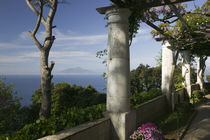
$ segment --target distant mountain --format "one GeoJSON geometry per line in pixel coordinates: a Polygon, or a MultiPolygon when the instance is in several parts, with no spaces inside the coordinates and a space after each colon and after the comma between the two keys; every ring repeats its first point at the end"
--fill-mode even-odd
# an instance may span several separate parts
{"type": "Polygon", "coordinates": [[[80,67],[77,67],[73,68],[69,68],[62,71],[59,73],[68,74],[95,74],[96,72],[90,70],[84,69],[80,67]]]}

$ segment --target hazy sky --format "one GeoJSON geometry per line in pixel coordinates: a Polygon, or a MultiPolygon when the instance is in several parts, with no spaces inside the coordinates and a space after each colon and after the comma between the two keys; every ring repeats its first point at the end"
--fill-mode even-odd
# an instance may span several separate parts
{"type": "MultiPolygon", "coordinates": [[[[86,69],[94,71],[98,74],[100,74],[106,70],[105,66],[101,63],[103,59],[96,58],[96,52],[105,49],[107,46],[107,29],[105,26],[107,21],[104,19],[104,15],[97,14],[96,8],[109,5],[109,0],[69,0],[69,4],[59,4],[54,21],[54,23],[57,27],[54,32],[56,39],[51,50],[50,56],[50,60],[55,61],[55,66],[53,72],[54,74],[68,68],[80,67],[86,69]]],[[[0,20],[1,18],[0,27],[0,75],[4,74],[39,74],[40,68],[39,51],[27,33],[27,31],[33,30],[36,21],[36,17],[33,12],[29,9],[24,0],[1,0],[0,11],[0,20]]],[[[161,43],[154,40],[150,34],[151,28],[142,23],[140,31],[136,38],[134,40],[130,50],[131,62],[131,69],[136,68],[140,63],[147,64],[154,66],[156,65],[155,57],[158,56],[161,48],[161,43]]],[[[190,8],[193,8],[194,3],[200,6],[206,1],[204,0],[197,0],[194,2],[188,2],[190,8]]],[[[43,41],[44,31],[42,27],[38,34],[38,38],[43,41]]],[[[210,62],[208,59],[207,63],[207,67],[210,67],[210,62]]]]}

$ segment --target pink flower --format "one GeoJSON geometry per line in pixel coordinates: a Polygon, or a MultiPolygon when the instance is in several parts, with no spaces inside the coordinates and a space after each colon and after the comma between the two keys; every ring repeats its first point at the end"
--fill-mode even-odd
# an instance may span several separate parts
{"type": "Polygon", "coordinates": [[[150,122],[149,122],[145,124],[144,124],[135,131],[134,132],[130,137],[131,140],[164,140],[164,138],[162,132],[163,131],[160,131],[156,125],[150,122]]]}

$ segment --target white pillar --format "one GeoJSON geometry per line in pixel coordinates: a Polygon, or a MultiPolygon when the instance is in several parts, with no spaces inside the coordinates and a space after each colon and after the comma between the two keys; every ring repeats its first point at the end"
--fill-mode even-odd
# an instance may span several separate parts
{"type": "Polygon", "coordinates": [[[200,61],[200,57],[198,57],[197,60],[197,82],[198,84],[202,81],[201,80],[199,77],[199,71],[201,68],[200,61]]]}
{"type": "Polygon", "coordinates": [[[130,78],[129,77],[130,71],[129,44],[129,30],[128,32],[129,28],[128,18],[130,14],[129,10],[125,9],[113,9],[111,10],[106,12],[109,21],[108,22],[108,28],[109,32],[108,37],[108,49],[107,70],[108,75],[107,80],[107,110],[111,112],[115,112],[119,113],[124,112],[128,112],[130,109],[129,96],[130,98],[130,81],[129,83],[130,78]]]}
{"type": "Polygon", "coordinates": [[[171,78],[173,78],[171,74],[172,72],[172,68],[174,60],[174,56],[173,51],[171,47],[171,46],[168,41],[164,41],[166,42],[163,42],[162,49],[162,87],[161,85],[162,89],[162,93],[165,94],[166,94],[167,99],[167,103],[168,102],[170,106],[171,104],[171,96],[172,94],[171,83],[173,79],[171,78]]]}
{"type": "Polygon", "coordinates": [[[114,136],[113,139],[117,139],[124,140],[128,139],[126,119],[130,110],[130,81],[129,74],[130,76],[130,71],[129,40],[129,23],[128,18],[129,20],[130,13],[129,9],[123,8],[112,8],[108,10],[107,9],[106,14],[108,18],[108,48],[107,71],[108,75],[107,80],[107,112],[111,119],[113,127],[112,132],[114,132],[114,136]]]}
{"type": "Polygon", "coordinates": [[[202,57],[198,57],[197,60],[197,82],[195,83],[199,84],[200,88],[200,90],[202,90],[203,92],[204,88],[204,71],[202,67],[202,63],[201,65],[202,61],[202,57]]]}
{"type": "Polygon", "coordinates": [[[191,76],[190,63],[191,59],[190,61],[190,51],[186,50],[181,52],[182,54],[182,60],[183,58],[182,62],[183,60],[182,65],[182,75],[185,79],[184,86],[185,86],[189,97],[191,97],[191,76]]]}

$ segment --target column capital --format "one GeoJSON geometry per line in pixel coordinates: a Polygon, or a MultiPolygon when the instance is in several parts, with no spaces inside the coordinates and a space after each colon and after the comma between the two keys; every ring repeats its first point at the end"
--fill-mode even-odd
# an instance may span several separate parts
{"type": "Polygon", "coordinates": [[[172,50],[173,48],[173,47],[170,42],[171,41],[166,40],[164,42],[163,40],[162,48],[166,48],[172,50]]]}
{"type": "Polygon", "coordinates": [[[129,25],[129,17],[131,13],[129,9],[127,8],[123,8],[113,7],[106,10],[108,11],[105,12],[108,19],[108,24],[112,23],[116,23],[127,24],[129,25]]]}

